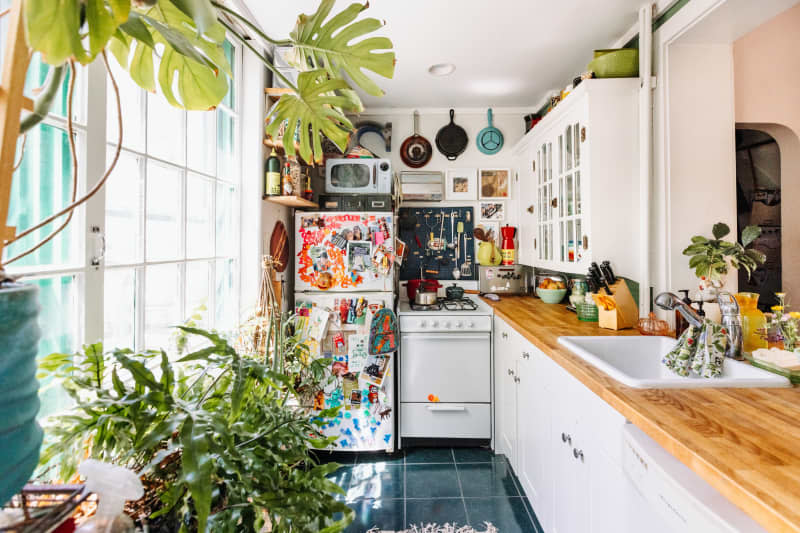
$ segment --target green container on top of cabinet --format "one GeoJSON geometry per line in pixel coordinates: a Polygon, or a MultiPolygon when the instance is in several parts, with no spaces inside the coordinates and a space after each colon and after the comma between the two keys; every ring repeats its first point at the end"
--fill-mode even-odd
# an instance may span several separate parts
{"type": "Polygon", "coordinates": [[[596,78],[638,77],[639,69],[639,60],[638,49],[628,48],[621,49],[606,49],[594,51],[594,59],[588,64],[587,70],[594,72],[596,78]]]}
{"type": "Polygon", "coordinates": [[[38,300],[38,286],[12,283],[0,287],[0,342],[0,451],[0,507],[4,504],[26,484],[38,463],[43,432],[36,420],[40,405],[38,394],[39,385],[36,377],[38,344],[41,333],[38,324],[39,305],[38,300]]]}

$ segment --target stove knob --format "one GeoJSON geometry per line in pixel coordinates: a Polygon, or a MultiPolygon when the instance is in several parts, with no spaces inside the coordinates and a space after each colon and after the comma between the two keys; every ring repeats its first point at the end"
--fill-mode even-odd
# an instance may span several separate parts
{"type": "Polygon", "coordinates": [[[435,328],[439,326],[439,322],[435,320],[431,324],[433,328],[435,328]]]}
{"type": "Polygon", "coordinates": [[[457,323],[456,321],[455,327],[459,329],[464,327],[464,326],[463,322],[459,321],[457,323]]]}
{"type": "Polygon", "coordinates": [[[451,322],[448,321],[443,324],[443,325],[445,328],[450,329],[451,327],[451,322]]]}
{"type": "Polygon", "coordinates": [[[420,328],[425,328],[427,327],[427,323],[424,319],[422,322],[421,320],[419,324],[420,328]]]}
{"type": "Polygon", "coordinates": [[[475,327],[475,323],[471,321],[468,323],[468,327],[470,328],[474,328],[475,327]]]}

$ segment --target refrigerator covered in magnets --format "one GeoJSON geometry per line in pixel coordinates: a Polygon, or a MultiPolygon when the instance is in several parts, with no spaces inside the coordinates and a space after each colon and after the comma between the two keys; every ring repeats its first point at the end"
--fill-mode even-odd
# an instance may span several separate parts
{"type": "Polygon", "coordinates": [[[393,293],[387,292],[334,293],[308,292],[295,294],[295,310],[304,323],[302,337],[312,357],[325,359],[329,374],[313,400],[315,412],[339,406],[338,416],[324,420],[321,432],[328,436],[336,437],[335,445],[330,448],[337,451],[395,451],[395,385],[394,380],[395,354],[370,355],[368,351],[371,317],[381,308],[393,309],[393,293]]]}

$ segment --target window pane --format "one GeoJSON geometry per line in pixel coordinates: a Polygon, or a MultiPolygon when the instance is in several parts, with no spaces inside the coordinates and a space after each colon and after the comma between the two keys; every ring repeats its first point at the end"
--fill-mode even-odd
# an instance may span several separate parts
{"type": "MultiPolygon", "coordinates": [[[[28,282],[39,287],[39,302],[40,306],[39,323],[41,331],[37,357],[40,358],[55,352],[71,353],[78,349],[81,336],[81,299],[79,295],[79,281],[78,276],[69,275],[56,277],[37,279],[28,282]]],[[[38,416],[42,418],[66,408],[72,401],[61,387],[51,386],[49,379],[40,380],[40,399],[42,404],[38,416]]]]}
{"type": "Polygon", "coordinates": [[[238,323],[238,296],[235,285],[234,272],[235,261],[231,259],[221,259],[216,261],[216,281],[215,304],[215,329],[224,332],[232,330],[238,323]]]}
{"type": "Polygon", "coordinates": [[[236,188],[230,184],[222,183],[217,183],[216,210],[216,256],[230,256],[237,255],[238,243],[236,236],[236,226],[234,216],[234,208],[236,196],[236,188]]]}
{"type": "Polygon", "coordinates": [[[147,216],[146,220],[147,228],[146,239],[147,261],[159,261],[182,258],[181,241],[181,171],[176,168],[149,161],[147,168],[147,191],[146,206],[147,216]]]}
{"type": "Polygon", "coordinates": [[[188,157],[187,166],[199,172],[210,175],[214,175],[216,170],[216,113],[211,111],[192,111],[187,113],[188,157]]]}
{"type": "Polygon", "coordinates": [[[135,348],[136,302],[136,273],[133,268],[125,269],[110,269],[105,271],[104,278],[104,344],[106,349],[123,348],[135,348]]]}
{"type": "Polygon", "coordinates": [[[185,125],[185,112],[169,104],[163,96],[159,94],[148,93],[147,128],[147,151],[149,155],[181,165],[185,164],[185,148],[186,144],[185,125]]]}
{"type": "MultiPolygon", "coordinates": [[[[63,130],[46,124],[41,124],[28,133],[25,153],[20,167],[13,176],[8,219],[8,225],[16,227],[18,234],[69,204],[72,196],[72,165],[67,132],[63,130]]],[[[64,265],[82,262],[79,244],[81,210],[79,209],[68,226],[52,240],[31,254],[9,265],[10,270],[39,265],[64,265]]],[[[11,258],[39,243],[64,221],[63,217],[5,248],[5,259],[11,258]]],[[[80,158],[82,136],[78,135],[77,152],[80,158]]]]}
{"type": "Polygon", "coordinates": [[[180,265],[173,264],[151,266],[146,268],[145,288],[145,335],[144,342],[147,349],[163,349],[170,351],[173,345],[172,339],[173,327],[182,323],[180,289],[181,285],[180,272],[180,265]]]}
{"type": "Polygon", "coordinates": [[[214,185],[213,181],[194,174],[189,174],[187,180],[187,257],[191,258],[210,257],[214,256],[214,244],[213,205],[214,185]]]}
{"type": "Polygon", "coordinates": [[[239,179],[239,172],[236,164],[238,159],[236,151],[235,118],[229,113],[223,109],[218,108],[217,113],[217,146],[218,178],[238,183],[239,179]]]}
{"type": "MultiPolygon", "coordinates": [[[[129,264],[143,261],[143,244],[140,215],[143,209],[143,181],[141,173],[141,158],[123,150],[112,174],[106,184],[106,264],[129,264]]],[[[114,150],[110,148],[108,156],[109,162],[113,156],[114,150]]]]}
{"type": "MultiPolygon", "coordinates": [[[[43,87],[51,67],[42,61],[39,53],[35,53],[32,57],[27,71],[24,95],[35,100],[37,94],[37,90],[43,87]]],[[[86,75],[86,68],[76,65],[77,73],[73,102],[73,120],[81,124],[85,123],[84,101],[82,83],[86,75]]],[[[68,100],[68,90],[70,74],[69,69],[67,69],[62,85],[54,100],[49,113],[63,118],[67,118],[68,100]]],[[[0,43],[5,46],[5,35],[0,43]]]]}
{"type": "Polygon", "coordinates": [[[209,299],[211,287],[210,272],[211,274],[210,262],[206,261],[187,262],[186,269],[186,298],[185,313],[188,317],[197,313],[201,318],[197,321],[197,327],[206,328],[210,327],[209,304],[209,299]]]}
{"type": "MultiPolygon", "coordinates": [[[[230,64],[232,72],[234,76],[233,78],[235,81],[236,77],[235,48],[231,41],[225,40],[223,44],[223,48],[226,56],[230,64]]],[[[231,109],[235,109],[236,102],[235,97],[235,86],[229,77],[228,81],[229,85],[229,90],[223,101],[224,105],[231,109]]]]}
{"type": "MultiPolygon", "coordinates": [[[[119,66],[115,59],[109,58],[109,63],[120,92],[120,99],[122,110],[123,132],[123,146],[139,152],[145,152],[145,124],[143,120],[147,93],[130,79],[130,75],[119,66]]],[[[107,113],[106,117],[107,125],[107,138],[110,143],[116,144],[118,140],[118,120],[116,104],[116,99],[110,79],[107,84],[107,113]]]]}

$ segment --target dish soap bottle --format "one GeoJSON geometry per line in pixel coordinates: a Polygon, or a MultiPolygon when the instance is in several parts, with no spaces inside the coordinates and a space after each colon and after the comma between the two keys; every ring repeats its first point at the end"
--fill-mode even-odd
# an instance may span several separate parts
{"type": "Polygon", "coordinates": [[[760,295],[756,293],[748,292],[740,292],[734,296],[739,305],[742,320],[743,338],[743,351],[751,353],[758,349],[768,347],[768,343],[763,334],[766,329],[767,323],[765,315],[757,307],[760,295]]]}
{"type": "Polygon", "coordinates": [[[281,169],[280,160],[274,148],[273,148],[271,153],[265,164],[265,187],[264,192],[265,196],[281,196],[281,169]]]}
{"type": "Polygon", "coordinates": [[[83,462],[78,469],[80,474],[86,478],[85,486],[87,491],[94,492],[98,497],[98,505],[95,515],[77,529],[75,533],[132,533],[136,531],[133,521],[124,512],[124,505],[127,500],[137,500],[143,496],[143,488],[139,477],[132,471],[122,467],[90,459],[83,462]]]}

